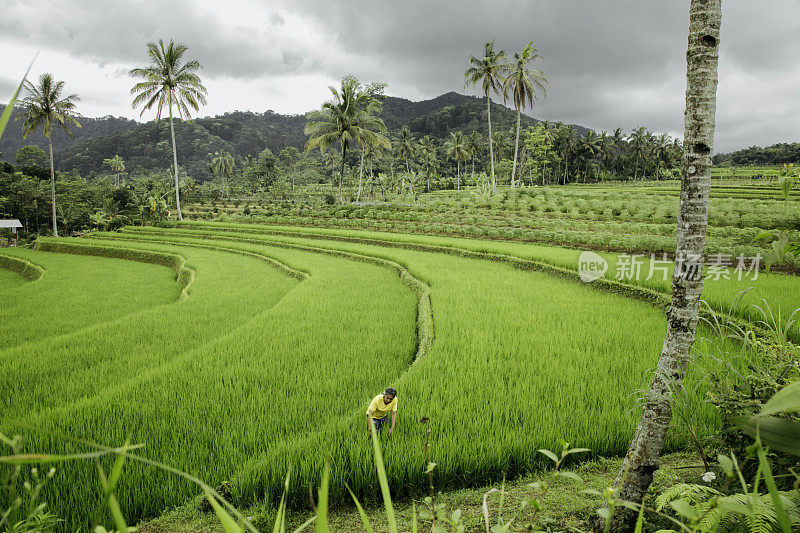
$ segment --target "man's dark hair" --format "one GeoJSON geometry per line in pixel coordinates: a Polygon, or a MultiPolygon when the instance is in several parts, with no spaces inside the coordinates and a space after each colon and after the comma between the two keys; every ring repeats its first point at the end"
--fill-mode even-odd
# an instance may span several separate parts
{"type": "Polygon", "coordinates": [[[397,397],[397,392],[394,387],[389,387],[385,390],[384,395],[390,395],[393,397],[397,397]]]}

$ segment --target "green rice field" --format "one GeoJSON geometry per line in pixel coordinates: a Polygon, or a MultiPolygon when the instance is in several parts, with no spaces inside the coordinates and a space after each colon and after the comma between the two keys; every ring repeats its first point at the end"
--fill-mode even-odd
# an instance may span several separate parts
{"type": "MultiPolygon", "coordinates": [[[[12,432],[18,419],[42,430],[27,433],[29,451],[62,452],[84,449],[63,437],[68,434],[106,444],[141,443],[141,454],[198,476],[213,485],[229,480],[237,503],[279,499],[284,476],[292,470],[291,504],[305,505],[309,483],[317,480],[327,457],[332,465],[331,498],[344,502],[347,485],[367,501],[377,495],[363,411],[371,398],[390,384],[398,389],[401,404],[398,430],[383,442],[392,493],[401,496],[425,490],[422,416],[430,417],[436,486],[443,489],[477,485],[543,468],[538,448],[555,448],[560,437],[603,456],[623,454],[637,419],[630,412],[660,352],[665,326],[663,309],[669,283],[662,280],[614,280],[616,256],[604,252],[610,266],[604,280],[587,285],[576,280],[578,250],[526,243],[362,231],[241,224],[187,222],[173,228],[127,227],[116,233],[94,233],[91,239],[39,239],[36,251],[17,249],[10,252],[42,268],[41,278],[2,287],[0,293],[13,309],[36,309],[18,325],[5,324],[0,357],[0,373],[16,377],[0,387],[1,431],[12,432]]],[[[197,494],[196,486],[159,470],[128,462],[116,494],[129,523],[153,517],[197,494]]],[[[45,498],[72,529],[110,520],[99,505],[103,497],[92,462],[61,464],[45,498]]],[[[753,292],[783,311],[797,307],[797,277],[761,273],[753,292]]],[[[706,299],[721,311],[744,285],[735,280],[706,282],[706,299]]],[[[713,410],[699,403],[699,424],[709,432],[720,424],[713,410]]],[[[668,440],[671,450],[685,446],[684,435],[676,431],[668,440]]],[[[691,383],[703,372],[690,372],[691,383]]]]}

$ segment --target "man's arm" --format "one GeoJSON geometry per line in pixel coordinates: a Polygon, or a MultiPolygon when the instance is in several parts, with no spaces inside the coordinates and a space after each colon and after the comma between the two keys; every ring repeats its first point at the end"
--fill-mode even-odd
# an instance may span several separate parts
{"type": "Polygon", "coordinates": [[[367,419],[368,429],[368,433],[371,431],[372,417],[374,410],[370,409],[369,408],[367,415],[366,414],[367,419]]]}
{"type": "Polygon", "coordinates": [[[397,411],[393,410],[391,414],[391,421],[390,434],[395,428],[397,416],[397,411]]]}

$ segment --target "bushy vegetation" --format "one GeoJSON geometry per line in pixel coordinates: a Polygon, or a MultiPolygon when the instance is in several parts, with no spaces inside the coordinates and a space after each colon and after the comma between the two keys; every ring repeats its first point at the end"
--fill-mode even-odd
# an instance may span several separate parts
{"type": "Polygon", "coordinates": [[[800,162],[800,144],[795,143],[780,143],[765,147],[760,147],[754,146],[729,153],[714,155],[714,163],[742,166],[751,165],[779,165],[800,162]]]}
{"type": "MultiPolygon", "coordinates": [[[[376,203],[360,205],[329,206],[308,196],[291,196],[252,207],[246,216],[241,208],[229,202],[206,205],[192,204],[187,209],[187,219],[202,220],[231,216],[236,220],[283,225],[362,229],[501,240],[537,242],[649,254],[674,253],[679,188],[675,184],[643,187],[595,186],[562,188],[554,187],[506,190],[491,198],[471,191],[433,193],[418,198],[411,203],[376,203]]],[[[765,256],[771,247],[769,241],[753,241],[762,231],[781,228],[797,236],[800,222],[795,204],[798,192],[792,191],[788,201],[782,200],[780,190],[774,185],[770,187],[722,187],[713,189],[710,206],[707,253],[752,257],[759,253],[765,256]]],[[[367,186],[367,193],[375,191],[367,186]]],[[[791,259],[784,266],[793,265],[791,259]]]]}

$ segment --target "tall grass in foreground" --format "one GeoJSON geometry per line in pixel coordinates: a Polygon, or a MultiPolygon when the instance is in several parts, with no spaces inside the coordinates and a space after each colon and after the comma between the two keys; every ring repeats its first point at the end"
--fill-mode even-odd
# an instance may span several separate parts
{"type": "MultiPolygon", "coordinates": [[[[790,533],[800,526],[800,495],[797,489],[800,475],[790,471],[795,480],[794,491],[779,491],[768,454],[771,445],[795,455],[800,455],[797,437],[800,433],[800,422],[775,417],[800,411],[800,383],[794,383],[777,392],[763,407],[757,415],[739,419],[736,424],[755,437],[748,453],[759,464],[752,485],[746,481],[736,454],[720,454],[712,470],[703,475],[704,484],[677,483],[667,488],[655,497],[655,508],[619,500],[615,487],[607,487],[602,492],[590,489],[580,491],[606,504],[596,511],[600,518],[594,530],[602,529],[606,533],[610,530],[610,520],[615,507],[628,507],[638,514],[633,532],[642,533],[648,525],[667,524],[673,528],[658,531],[673,532],[715,533],[719,531],[776,531],[790,533]],[[711,486],[717,474],[721,477],[718,488],[711,486]]],[[[134,531],[128,525],[118,502],[116,492],[125,460],[143,463],[181,477],[201,488],[226,533],[258,533],[253,524],[215,490],[198,478],[167,465],[143,458],[133,453],[138,447],[127,444],[119,448],[111,448],[84,441],[93,451],[77,455],[20,455],[19,438],[9,439],[0,433],[0,442],[11,447],[12,455],[0,456],[0,462],[11,466],[10,476],[0,488],[10,499],[0,507],[0,525],[21,533],[50,531],[60,522],[59,518],[45,511],[46,503],[39,503],[39,492],[55,472],[53,467],[45,476],[39,476],[37,467],[30,470],[33,486],[26,479],[23,492],[14,500],[23,465],[95,459],[103,492],[103,505],[108,508],[119,533],[134,531]],[[108,477],[98,459],[103,456],[117,456],[108,477]]],[[[590,451],[563,444],[560,454],[546,449],[537,450],[554,463],[551,479],[528,484],[534,491],[532,498],[521,503],[532,508],[529,525],[514,524],[514,520],[503,517],[505,479],[500,489],[494,488],[483,494],[482,517],[487,533],[500,533],[518,529],[531,530],[542,524],[549,526],[543,500],[553,482],[559,477],[577,481],[576,492],[584,481],[576,474],[562,469],[565,460],[572,455],[590,451]],[[495,491],[501,495],[494,520],[487,499],[495,491]]],[[[374,427],[370,426],[373,459],[390,533],[396,533],[400,530],[464,533],[461,509],[449,511],[444,504],[437,503],[433,495],[424,499],[418,516],[414,501],[410,524],[399,523],[396,517],[378,434],[374,427]]],[[[313,524],[318,533],[329,533],[331,529],[328,521],[330,468],[327,459],[322,472],[315,514],[292,532],[300,533],[313,524]]],[[[285,533],[287,520],[287,493],[291,475],[290,471],[286,476],[273,527],[273,533],[285,533]]],[[[375,532],[358,498],[349,492],[361,518],[364,532],[375,532]]],[[[428,462],[426,474],[438,465],[428,462]]],[[[104,533],[107,529],[97,525],[95,533],[104,533]]]]}

